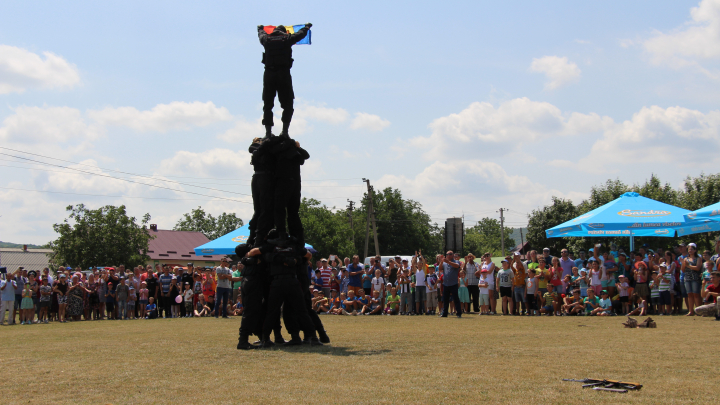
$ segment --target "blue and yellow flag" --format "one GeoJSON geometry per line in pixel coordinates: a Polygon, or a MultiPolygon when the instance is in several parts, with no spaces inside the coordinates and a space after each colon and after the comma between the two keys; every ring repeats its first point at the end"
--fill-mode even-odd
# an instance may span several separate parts
{"type": "MultiPolygon", "coordinates": [[[[293,34],[298,31],[306,25],[302,24],[301,25],[285,26],[286,29],[289,34],[293,34]]],[[[311,30],[308,30],[307,36],[296,44],[306,44],[311,45],[311,30]]],[[[262,28],[267,34],[271,34],[276,27],[276,26],[267,25],[262,28]]]]}

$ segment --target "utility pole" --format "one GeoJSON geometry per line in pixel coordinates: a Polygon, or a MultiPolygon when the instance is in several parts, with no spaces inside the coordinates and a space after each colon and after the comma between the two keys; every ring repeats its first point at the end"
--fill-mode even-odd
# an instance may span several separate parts
{"type": "Polygon", "coordinates": [[[521,256],[524,252],[523,253],[524,248],[524,241],[522,227],[520,227],[521,245],[521,256]]]}
{"type": "Polygon", "coordinates": [[[365,244],[364,257],[367,257],[368,253],[369,245],[369,228],[371,221],[372,223],[373,230],[375,249],[375,254],[376,256],[380,255],[379,245],[378,241],[376,225],[376,221],[374,213],[373,196],[373,188],[370,184],[370,180],[363,178],[363,181],[367,183],[368,193],[368,205],[367,203],[368,211],[366,227],[366,240],[365,244]]]}
{"type": "Polygon", "coordinates": [[[502,256],[505,257],[504,235],[504,218],[503,214],[506,209],[502,208],[499,209],[500,215],[501,235],[501,246],[502,256]]]}
{"type": "Polygon", "coordinates": [[[352,242],[353,246],[353,251],[355,248],[354,241],[354,237],[353,218],[352,214],[354,207],[354,201],[352,201],[348,199],[348,208],[347,206],[348,213],[349,223],[351,230],[350,241],[352,242]]]}

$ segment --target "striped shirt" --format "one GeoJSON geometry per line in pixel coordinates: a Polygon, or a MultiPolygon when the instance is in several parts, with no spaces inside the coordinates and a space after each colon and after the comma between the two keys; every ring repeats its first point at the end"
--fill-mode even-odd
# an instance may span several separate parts
{"type": "Polygon", "coordinates": [[[332,271],[330,267],[325,267],[327,268],[319,268],[320,272],[324,287],[325,286],[329,286],[330,284],[330,280],[332,275],[332,271]]]}
{"type": "Polygon", "coordinates": [[[479,269],[476,263],[467,263],[466,266],[466,275],[467,285],[470,286],[477,286],[478,284],[479,279],[475,276],[475,272],[479,269]]]}

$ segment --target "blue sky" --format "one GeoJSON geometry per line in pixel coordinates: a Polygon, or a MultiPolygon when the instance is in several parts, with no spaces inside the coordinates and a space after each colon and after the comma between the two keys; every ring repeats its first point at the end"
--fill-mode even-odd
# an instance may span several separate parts
{"type": "Polygon", "coordinates": [[[464,214],[470,224],[502,207],[510,209],[510,225],[523,226],[526,213],[549,202],[553,195],[581,201],[592,186],[616,177],[628,183],[641,182],[654,173],[678,188],[686,176],[717,172],[720,137],[720,65],[720,1],[571,2],[275,2],[271,5],[246,2],[17,2],[0,4],[0,148],[0,152],[97,173],[88,174],[0,154],[0,240],[42,244],[54,238],[52,224],[63,221],[67,204],[84,203],[91,207],[124,203],[137,218],[148,211],[161,229],[170,229],[181,215],[199,204],[214,215],[231,210],[247,220],[250,216],[248,142],[260,133],[262,67],[256,25],[313,23],[313,45],[294,48],[296,108],[291,134],[312,154],[304,169],[303,194],[335,207],[362,198],[364,176],[377,187],[398,187],[408,197],[420,201],[435,220],[464,214]],[[133,183],[102,176],[123,177],[133,183]]]}

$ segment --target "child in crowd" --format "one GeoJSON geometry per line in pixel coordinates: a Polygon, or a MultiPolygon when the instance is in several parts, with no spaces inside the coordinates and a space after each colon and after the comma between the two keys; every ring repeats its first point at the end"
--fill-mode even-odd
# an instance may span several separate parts
{"type": "Polygon", "coordinates": [[[330,306],[329,309],[328,314],[334,315],[338,315],[341,314],[342,308],[341,304],[341,300],[345,300],[346,294],[341,292],[339,297],[331,292],[330,306]]]}
{"type": "Polygon", "coordinates": [[[146,319],[146,308],[148,304],[148,299],[149,291],[147,288],[147,284],[145,281],[141,281],[141,287],[139,293],[139,299],[138,303],[139,307],[139,315],[140,319],[146,319]]]}
{"type": "Polygon", "coordinates": [[[479,303],[481,307],[480,315],[489,315],[489,307],[490,303],[489,294],[488,271],[486,267],[481,269],[478,283],[479,303]]]}
{"type": "MultiPolygon", "coordinates": [[[[186,318],[192,317],[193,311],[193,307],[194,293],[191,289],[190,282],[185,282],[184,286],[183,299],[185,308],[186,318]]],[[[241,302],[239,295],[238,297],[238,302],[241,302]]]]}
{"type": "Polygon", "coordinates": [[[127,315],[126,319],[135,319],[135,310],[137,298],[136,292],[133,284],[130,279],[129,282],[130,282],[128,288],[129,288],[129,292],[127,304],[127,315]]]}
{"type": "Polygon", "coordinates": [[[116,296],[112,283],[107,283],[107,287],[105,297],[106,308],[108,320],[109,319],[115,320],[114,310],[115,304],[115,296],[116,296]]]}
{"type": "Polygon", "coordinates": [[[552,283],[548,288],[547,292],[543,296],[543,307],[538,311],[542,314],[546,314],[549,316],[557,313],[559,309],[557,307],[555,303],[556,302],[555,298],[558,294],[551,287],[552,283]]]}
{"type": "Polygon", "coordinates": [[[387,305],[385,313],[389,315],[397,315],[399,312],[400,297],[397,294],[397,289],[393,286],[390,291],[391,291],[391,295],[387,297],[387,305]]]}
{"type": "Polygon", "coordinates": [[[340,288],[340,284],[336,275],[335,274],[331,274],[331,276],[329,286],[331,291],[334,291],[332,290],[339,292],[340,288]]]}
{"type": "Polygon", "coordinates": [[[660,315],[670,315],[672,308],[672,299],[671,290],[673,286],[673,279],[669,267],[664,263],[660,265],[660,273],[658,276],[659,304],[660,315]]]}
{"type": "Polygon", "coordinates": [[[659,280],[659,276],[657,271],[653,271],[649,282],[651,305],[650,307],[653,314],[659,314],[658,309],[660,302],[659,280]]]}
{"type": "Polygon", "coordinates": [[[315,276],[312,280],[312,284],[314,289],[321,291],[322,291],[323,287],[323,281],[321,275],[321,271],[319,270],[315,270],[315,276]]]}
{"type": "Polygon", "coordinates": [[[205,303],[206,305],[210,310],[209,314],[210,316],[214,316],[215,312],[215,295],[213,294],[209,294],[205,303]]]}
{"type": "MultiPolygon", "coordinates": [[[[328,300],[324,295],[323,291],[318,291],[318,298],[313,306],[313,309],[318,313],[327,312],[329,308],[329,305],[328,300]]],[[[331,295],[333,291],[337,294],[337,290],[331,290],[331,295]]]]}
{"type": "MultiPolygon", "coordinates": [[[[242,316],[243,311],[242,296],[237,296],[237,301],[233,307],[232,315],[236,316],[242,316]]],[[[187,312],[190,314],[191,310],[187,312]]],[[[190,304],[192,304],[192,301],[190,301],[190,304]]],[[[192,305],[191,308],[192,310],[192,305]]]]}
{"type": "Polygon", "coordinates": [[[637,316],[643,316],[647,315],[647,301],[642,298],[636,291],[632,295],[633,301],[637,306],[637,308],[630,312],[628,315],[637,316]]]}
{"type": "Polygon", "coordinates": [[[362,314],[363,309],[367,307],[370,302],[370,296],[365,294],[361,292],[359,296],[356,297],[357,307],[358,308],[360,308],[360,313],[362,314]]]}
{"type": "Polygon", "coordinates": [[[576,280],[579,288],[580,290],[580,296],[583,298],[587,297],[588,283],[587,270],[583,268],[583,269],[579,270],[579,276],[577,280],[576,280]]]}
{"type": "Polygon", "coordinates": [[[150,297],[148,303],[145,308],[146,319],[157,319],[158,315],[157,307],[154,301],[154,297],[150,297]]]}
{"type": "Polygon", "coordinates": [[[382,308],[382,303],[385,292],[385,286],[386,282],[384,277],[382,277],[382,273],[380,269],[376,269],[375,272],[375,276],[372,280],[373,297],[375,297],[375,292],[379,293],[377,298],[380,300],[380,305],[382,308]]]}
{"type": "MultiPolygon", "coordinates": [[[[370,299],[368,311],[365,311],[365,315],[378,315],[382,314],[382,305],[380,295],[380,290],[374,290],[372,298],[370,299]]],[[[376,274],[381,271],[377,270],[376,274]]]]}
{"type": "Polygon", "coordinates": [[[463,313],[469,313],[470,306],[470,300],[469,291],[467,287],[467,279],[466,272],[463,268],[459,271],[458,282],[458,295],[462,308],[463,313]]]}
{"type": "Polygon", "coordinates": [[[624,275],[619,275],[619,281],[616,285],[617,291],[619,291],[619,299],[622,304],[623,310],[623,315],[627,315],[629,312],[629,285],[627,281],[627,277],[624,275]]]}
{"type": "Polygon", "coordinates": [[[359,304],[356,300],[356,298],[353,290],[349,290],[346,299],[342,302],[343,310],[340,312],[344,315],[357,315],[357,308],[359,304]]]}
{"type": "Polygon", "coordinates": [[[565,303],[563,306],[563,310],[565,314],[572,315],[576,315],[581,314],[584,308],[583,298],[580,295],[580,290],[575,288],[572,292],[572,296],[565,298],[565,303]]]}
{"type": "MultiPolygon", "coordinates": [[[[435,272],[435,267],[431,266],[427,275],[426,276],[423,270],[418,270],[414,276],[416,282],[420,276],[421,277],[426,291],[426,308],[423,307],[421,302],[419,305],[420,310],[418,312],[416,306],[416,312],[419,316],[423,313],[423,309],[426,309],[425,314],[428,315],[435,315],[438,304],[438,276],[435,272]]],[[[418,296],[422,299],[422,294],[418,292],[418,296]]],[[[418,299],[416,295],[416,304],[418,299]]]]}
{"type": "Polygon", "coordinates": [[[50,308],[52,291],[52,287],[48,285],[48,280],[45,276],[41,280],[42,284],[39,289],[40,293],[39,306],[40,307],[39,322],[48,323],[48,309],[50,308]]]}
{"type": "Polygon", "coordinates": [[[194,298],[193,299],[193,306],[194,304],[195,306],[199,299],[199,296],[202,295],[203,291],[203,285],[202,278],[199,273],[198,275],[197,272],[194,276],[193,287],[192,286],[194,298]]]}
{"type": "Polygon", "coordinates": [[[525,295],[527,307],[527,312],[528,316],[537,314],[536,305],[536,297],[538,286],[538,279],[535,269],[530,269],[528,273],[528,277],[526,278],[525,295]]]}
{"type": "Polygon", "coordinates": [[[562,294],[567,296],[571,295],[570,292],[573,288],[572,287],[571,275],[566,275],[562,280],[562,294]]]}
{"type": "Polygon", "coordinates": [[[344,292],[347,293],[349,284],[349,273],[347,269],[343,269],[340,274],[342,275],[342,276],[339,283],[340,285],[340,292],[344,292]]]}
{"type": "Polygon", "coordinates": [[[118,319],[122,320],[127,318],[127,301],[129,293],[129,288],[125,283],[124,276],[120,276],[120,281],[117,286],[115,292],[115,300],[116,302],[118,319]]]}
{"type": "Polygon", "coordinates": [[[604,316],[609,316],[614,315],[612,311],[612,304],[607,290],[601,290],[601,298],[599,302],[599,307],[595,308],[591,313],[591,315],[604,316]]]}
{"type": "Polygon", "coordinates": [[[585,310],[586,315],[589,315],[599,307],[599,301],[598,297],[596,297],[594,288],[589,288],[587,292],[588,292],[588,297],[584,298],[585,310]]]}
{"type": "Polygon", "coordinates": [[[209,306],[207,305],[203,294],[198,295],[198,300],[195,307],[194,316],[197,317],[204,317],[209,316],[209,315],[211,311],[209,306]]]}
{"type": "Polygon", "coordinates": [[[514,277],[514,273],[510,268],[510,264],[508,260],[504,259],[502,261],[502,268],[497,275],[497,285],[502,301],[502,312],[504,316],[513,313],[514,306],[512,294],[512,281],[514,277]]]}
{"type": "Polygon", "coordinates": [[[170,288],[168,292],[168,295],[170,299],[171,305],[171,318],[177,318],[180,311],[180,305],[176,300],[180,293],[177,283],[177,280],[174,276],[171,281],[170,288]]]}
{"type": "Polygon", "coordinates": [[[21,295],[20,315],[21,325],[31,325],[34,315],[34,306],[32,298],[33,292],[29,283],[26,282],[23,287],[21,295]]]}

